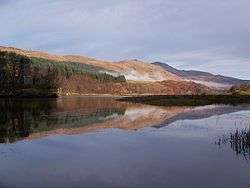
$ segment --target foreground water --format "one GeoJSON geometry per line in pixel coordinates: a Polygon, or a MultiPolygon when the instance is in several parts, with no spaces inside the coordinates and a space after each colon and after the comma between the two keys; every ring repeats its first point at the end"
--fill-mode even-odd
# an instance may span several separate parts
{"type": "Polygon", "coordinates": [[[236,106],[220,105],[212,105],[200,107],[162,107],[130,104],[118,102],[111,98],[82,98],[68,98],[45,100],[0,100],[0,187],[76,187],[106,187],[111,188],[136,187],[209,187],[214,188],[218,187],[246,188],[250,187],[250,146],[249,141],[250,105],[244,104],[236,106]]]}

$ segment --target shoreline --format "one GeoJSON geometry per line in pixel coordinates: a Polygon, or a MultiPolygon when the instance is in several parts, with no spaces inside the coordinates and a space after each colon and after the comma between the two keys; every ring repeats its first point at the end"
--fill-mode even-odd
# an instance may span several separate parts
{"type": "Polygon", "coordinates": [[[118,101],[123,102],[136,103],[148,105],[163,106],[199,106],[215,104],[235,105],[239,104],[248,103],[250,104],[250,95],[234,95],[230,94],[204,95],[164,95],[142,94],[121,95],[103,94],[83,94],[63,95],[59,95],[56,93],[20,93],[16,95],[12,94],[13,95],[0,95],[0,99],[59,99],[79,97],[108,98],[113,98],[118,101]]]}
{"type": "Polygon", "coordinates": [[[231,95],[227,94],[229,95],[160,95],[140,96],[132,96],[124,97],[120,99],[117,101],[136,103],[151,105],[162,106],[199,106],[215,104],[235,105],[240,104],[249,103],[250,105],[250,95],[231,95]]]}

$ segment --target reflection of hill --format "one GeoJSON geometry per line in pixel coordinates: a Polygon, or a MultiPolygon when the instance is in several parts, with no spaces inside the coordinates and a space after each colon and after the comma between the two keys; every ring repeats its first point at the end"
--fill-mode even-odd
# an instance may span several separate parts
{"type": "Polygon", "coordinates": [[[41,132],[32,134],[27,138],[30,139],[34,139],[50,135],[59,134],[65,134],[69,135],[74,134],[78,134],[96,131],[105,129],[110,128],[117,128],[127,130],[135,130],[140,129],[146,127],[150,127],[161,123],[166,119],[170,118],[181,112],[186,108],[182,107],[173,107],[165,108],[150,106],[141,105],[138,105],[134,106],[129,106],[126,110],[125,114],[106,119],[106,121],[95,123],[84,126],[78,127],[79,128],[59,129],[45,132],[41,132]]]}
{"type": "Polygon", "coordinates": [[[100,98],[89,98],[87,99],[74,98],[70,99],[50,100],[0,100],[0,108],[1,112],[0,117],[0,142],[14,142],[17,140],[27,137],[31,134],[35,132],[40,132],[49,131],[57,129],[68,128],[74,128],[91,124],[104,121],[111,116],[111,117],[121,115],[125,113],[126,105],[123,103],[118,103],[113,100],[106,98],[98,99],[100,98]]]}
{"type": "Polygon", "coordinates": [[[187,107],[163,107],[153,106],[139,105],[133,106],[133,105],[127,107],[125,114],[111,118],[106,121],[76,128],[72,129],[58,129],[54,131],[45,132],[41,132],[36,134],[32,134],[28,139],[33,139],[55,134],[79,134],[83,133],[96,131],[109,128],[117,128],[127,130],[135,130],[147,127],[154,127],[159,128],[167,125],[171,123],[179,120],[190,119],[190,120],[195,119],[201,119],[210,117],[216,115],[220,115],[224,114],[231,113],[243,110],[250,110],[250,106],[221,106],[215,105],[200,107],[193,108],[187,107]]]}
{"type": "Polygon", "coordinates": [[[139,104],[131,104],[117,101],[111,98],[85,97],[81,97],[77,98],[68,98],[45,100],[0,100],[0,142],[14,142],[23,139],[33,139],[56,134],[78,134],[110,128],[117,128],[127,130],[135,130],[147,127],[160,127],[165,126],[177,120],[192,119],[200,119],[210,117],[214,115],[219,115],[244,110],[249,110],[250,106],[245,105],[237,106],[219,106],[213,105],[195,108],[178,106],[179,107],[167,107],[151,106],[139,104]]]}
{"type": "Polygon", "coordinates": [[[237,112],[237,111],[250,110],[250,105],[246,105],[248,104],[244,105],[233,106],[229,105],[211,105],[200,107],[191,108],[180,113],[175,116],[164,121],[163,123],[156,126],[153,126],[158,128],[166,126],[171,123],[180,120],[191,120],[208,118],[217,115],[217,116],[220,115],[227,114],[237,112]]]}

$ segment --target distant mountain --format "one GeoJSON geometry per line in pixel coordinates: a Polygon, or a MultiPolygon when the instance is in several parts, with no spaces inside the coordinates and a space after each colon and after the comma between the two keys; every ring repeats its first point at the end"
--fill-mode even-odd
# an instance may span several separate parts
{"type": "Polygon", "coordinates": [[[179,70],[167,64],[159,62],[155,62],[154,65],[157,65],[163,68],[167,71],[172,73],[184,79],[184,80],[188,80],[205,85],[209,87],[218,88],[227,89],[234,85],[250,84],[250,80],[244,80],[231,77],[228,77],[220,75],[215,75],[207,72],[191,70],[179,70]]]}

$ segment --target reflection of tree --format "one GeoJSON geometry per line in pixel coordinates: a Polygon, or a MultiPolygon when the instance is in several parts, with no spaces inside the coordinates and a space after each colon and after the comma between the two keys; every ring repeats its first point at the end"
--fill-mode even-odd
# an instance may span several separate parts
{"type": "MultiPolygon", "coordinates": [[[[107,117],[111,117],[114,115],[123,115],[126,109],[112,104],[106,108],[97,108],[93,103],[93,109],[86,111],[84,104],[75,103],[74,109],[71,104],[74,104],[73,100],[68,101],[71,105],[70,112],[67,107],[62,111],[61,107],[56,100],[14,100],[6,99],[4,100],[0,100],[0,143],[11,143],[19,140],[23,138],[28,137],[31,133],[38,132],[48,131],[57,129],[62,128],[74,128],[83,126],[88,125],[94,123],[105,121],[107,117]],[[81,109],[85,109],[82,112],[81,109]]],[[[67,104],[67,99],[62,103],[67,104]]]]}
{"type": "Polygon", "coordinates": [[[1,143],[10,142],[14,142],[19,139],[25,137],[29,136],[30,133],[35,126],[36,128],[36,120],[38,120],[39,116],[46,113],[50,107],[50,105],[49,104],[45,105],[42,103],[37,102],[31,103],[30,102],[26,103],[21,101],[5,100],[1,100],[0,103],[0,141],[1,143]]]}
{"type": "Polygon", "coordinates": [[[238,129],[234,132],[230,133],[230,135],[228,136],[224,136],[224,137],[219,139],[218,142],[215,143],[219,145],[219,146],[224,145],[229,143],[231,148],[232,148],[238,156],[240,154],[246,157],[250,157],[250,126],[248,129],[238,130],[238,129]]]}

